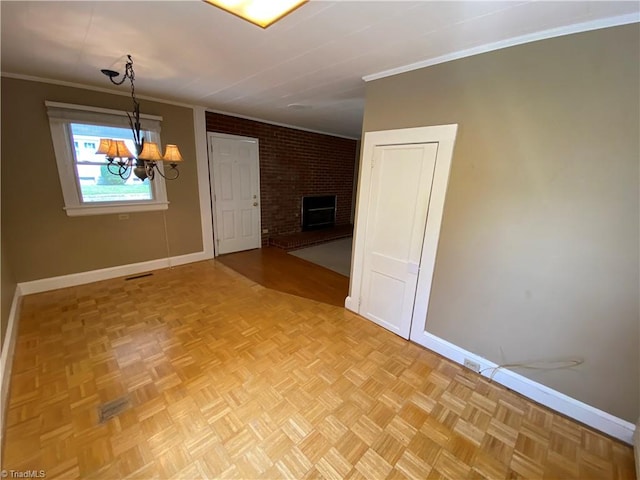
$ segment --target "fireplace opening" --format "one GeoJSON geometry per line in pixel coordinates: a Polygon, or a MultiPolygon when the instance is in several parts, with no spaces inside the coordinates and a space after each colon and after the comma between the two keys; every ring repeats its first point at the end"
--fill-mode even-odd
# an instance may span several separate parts
{"type": "Polygon", "coordinates": [[[312,196],[302,196],[302,231],[319,229],[331,227],[335,225],[336,207],[336,203],[337,199],[336,195],[316,195],[312,196]]]}

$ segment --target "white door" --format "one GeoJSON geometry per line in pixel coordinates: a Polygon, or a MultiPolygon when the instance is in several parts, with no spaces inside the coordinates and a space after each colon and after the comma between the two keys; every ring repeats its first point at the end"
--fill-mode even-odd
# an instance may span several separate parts
{"type": "Polygon", "coordinates": [[[261,232],[258,145],[257,139],[210,133],[209,138],[209,146],[210,170],[215,219],[214,226],[214,236],[217,243],[217,255],[261,247],[261,232]]]}
{"type": "Polygon", "coordinates": [[[367,233],[365,241],[360,314],[405,338],[409,338],[428,209],[437,151],[437,143],[376,146],[373,151],[369,203],[367,211],[366,229],[367,233]]]}
{"type": "Polygon", "coordinates": [[[365,132],[358,183],[358,193],[349,295],[345,300],[345,307],[368,318],[403,337],[424,345],[430,339],[426,327],[429,301],[444,207],[445,198],[457,129],[456,124],[365,132]]]}

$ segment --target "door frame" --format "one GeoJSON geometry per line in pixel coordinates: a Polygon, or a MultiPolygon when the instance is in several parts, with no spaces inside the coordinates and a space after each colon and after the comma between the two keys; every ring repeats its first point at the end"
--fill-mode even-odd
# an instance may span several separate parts
{"type": "Polygon", "coordinates": [[[208,175],[210,190],[211,213],[213,232],[213,237],[214,257],[219,256],[218,232],[216,214],[216,198],[215,185],[212,179],[214,169],[212,148],[214,138],[221,138],[237,140],[247,140],[256,142],[257,150],[258,182],[258,193],[257,191],[259,213],[258,214],[258,229],[260,236],[260,248],[262,248],[262,231],[261,216],[262,208],[260,174],[260,159],[259,138],[215,132],[207,131],[207,138],[208,175]]]}
{"type": "Polygon", "coordinates": [[[362,282],[367,228],[368,208],[370,201],[372,163],[375,146],[421,143],[438,143],[432,187],[423,242],[411,328],[410,338],[421,337],[420,330],[424,332],[431,289],[437,249],[441,228],[445,198],[451,166],[453,151],[458,124],[445,125],[365,132],[360,163],[360,174],[358,182],[358,195],[354,229],[354,241],[351,270],[349,295],[345,300],[345,308],[356,313],[360,312],[362,282]]]}

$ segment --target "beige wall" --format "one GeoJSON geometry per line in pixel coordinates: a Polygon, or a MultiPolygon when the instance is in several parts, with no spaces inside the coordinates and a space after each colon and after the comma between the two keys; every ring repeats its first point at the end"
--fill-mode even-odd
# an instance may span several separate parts
{"type": "Polygon", "coordinates": [[[11,307],[16,287],[16,281],[6,253],[4,238],[1,243],[0,262],[1,260],[0,271],[0,280],[1,284],[0,297],[1,308],[0,313],[0,352],[4,345],[4,341],[6,332],[8,325],[8,321],[11,307]]]}
{"type": "MultiPolygon", "coordinates": [[[[45,106],[45,100],[124,110],[131,110],[131,97],[36,82],[2,78],[2,237],[17,281],[22,282],[167,257],[163,212],[131,213],[128,220],[119,220],[118,215],[105,215],[82,217],[68,217],[63,209],[63,200],[45,106]]],[[[178,143],[185,161],[180,167],[180,179],[166,182],[170,206],[166,213],[170,256],[201,252],[202,245],[192,109],[142,100],[141,109],[143,113],[163,116],[161,139],[163,144],[178,143]]]]}
{"type": "Polygon", "coordinates": [[[455,123],[459,123],[427,322],[427,331],[499,364],[581,356],[585,364],[568,370],[544,371],[516,370],[526,376],[633,423],[638,417],[639,321],[639,89],[640,27],[636,24],[547,40],[488,53],[367,83],[363,131],[455,123]]]}

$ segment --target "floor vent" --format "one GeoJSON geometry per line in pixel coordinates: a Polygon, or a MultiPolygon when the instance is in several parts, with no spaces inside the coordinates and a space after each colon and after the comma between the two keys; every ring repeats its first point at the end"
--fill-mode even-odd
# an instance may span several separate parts
{"type": "Polygon", "coordinates": [[[125,278],[126,281],[131,280],[147,277],[153,275],[153,273],[144,273],[146,274],[142,274],[125,278]]]}
{"type": "Polygon", "coordinates": [[[125,396],[119,398],[103,404],[98,407],[99,422],[104,423],[114,417],[118,415],[130,407],[129,397],[125,396]]]}

